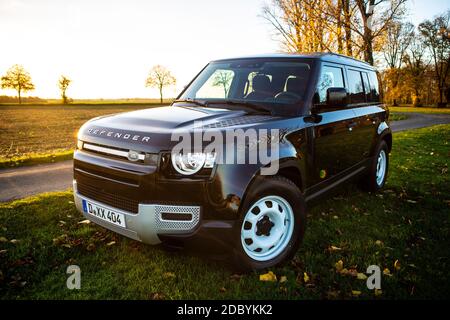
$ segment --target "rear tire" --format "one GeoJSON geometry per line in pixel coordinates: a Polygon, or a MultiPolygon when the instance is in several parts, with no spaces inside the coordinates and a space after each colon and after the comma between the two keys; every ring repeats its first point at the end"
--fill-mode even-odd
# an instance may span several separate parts
{"type": "Polygon", "coordinates": [[[370,166],[368,174],[363,177],[362,181],[363,188],[368,191],[376,192],[383,188],[385,184],[387,178],[389,166],[389,150],[387,145],[385,141],[381,140],[376,149],[370,166]]]}
{"type": "Polygon", "coordinates": [[[295,254],[302,240],[304,234],[306,221],[306,208],[303,196],[297,186],[290,180],[280,176],[264,177],[260,176],[250,187],[240,211],[240,220],[235,232],[235,243],[233,253],[233,260],[236,267],[241,271],[257,270],[272,267],[292,258],[295,254]]]}

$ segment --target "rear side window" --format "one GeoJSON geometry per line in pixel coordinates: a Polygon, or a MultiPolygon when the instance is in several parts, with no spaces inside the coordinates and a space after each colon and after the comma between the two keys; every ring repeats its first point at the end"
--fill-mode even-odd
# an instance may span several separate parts
{"type": "Polygon", "coordinates": [[[364,89],[366,97],[366,101],[369,102],[371,102],[371,90],[369,82],[368,74],[366,72],[362,72],[362,74],[364,85],[364,89]]]}
{"type": "Polygon", "coordinates": [[[321,70],[320,80],[317,87],[317,91],[319,99],[319,103],[326,103],[327,89],[334,87],[338,87],[345,88],[342,68],[329,66],[323,66],[321,70]]]}
{"type": "Polygon", "coordinates": [[[348,70],[348,79],[349,85],[348,89],[349,89],[350,100],[351,104],[364,103],[366,102],[364,87],[362,77],[362,75],[360,71],[352,70],[348,70]]]}
{"type": "Polygon", "coordinates": [[[369,79],[370,89],[370,93],[368,101],[371,102],[380,102],[380,89],[378,78],[376,73],[374,72],[370,72],[368,73],[369,79]]]}

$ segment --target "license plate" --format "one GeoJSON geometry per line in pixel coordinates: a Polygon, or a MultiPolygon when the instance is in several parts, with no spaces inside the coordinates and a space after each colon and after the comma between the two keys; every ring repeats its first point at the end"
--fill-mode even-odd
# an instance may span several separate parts
{"type": "Polygon", "coordinates": [[[125,222],[125,217],[123,214],[119,213],[107,208],[90,202],[86,200],[82,200],[83,211],[98,218],[124,228],[126,227],[125,222]]]}

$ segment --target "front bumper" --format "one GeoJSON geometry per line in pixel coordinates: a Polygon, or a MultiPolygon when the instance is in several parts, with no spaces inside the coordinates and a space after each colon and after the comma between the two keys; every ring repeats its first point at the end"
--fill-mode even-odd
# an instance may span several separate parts
{"type": "Polygon", "coordinates": [[[188,206],[152,204],[139,204],[138,213],[131,213],[110,206],[95,200],[86,197],[80,194],[77,189],[77,183],[75,179],[73,183],[74,201],[77,208],[84,216],[87,219],[107,229],[132,239],[148,244],[155,245],[165,242],[169,244],[190,243],[203,245],[204,244],[226,248],[230,247],[232,237],[234,232],[235,220],[202,220],[202,208],[199,206],[188,206]],[[83,199],[116,212],[123,214],[125,218],[125,228],[116,225],[85,212],[82,203],[83,199]],[[180,213],[188,213],[192,215],[192,219],[183,221],[163,219],[163,213],[170,213],[172,216],[180,213]]]}
{"type": "Polygon", "coordinates": [[[161,243],[159,235],[185,235],[192,234],[198,226],[200,221],[201,208],[198,206],[176,206],[153,204],[139,204],[138,210],[137,214],[124,211],[107,205],[93,199],[88,198],[82,195],[78,192],[76,179],[73,183],[74,197],[74,201],[77,208],[87,219],[110,230],[136,240],[153,245],[161,243]],[[96,217],[91,214],[84,212],[82,203],[83,199],[124,215],[125,219],[125,227],[121,227],[96,217]],[[190,214],[191,220],[179,220],[175,218],[172,220],[167,220],[162,217],[165,212],[173,215],[186,214],[190,214]]]}

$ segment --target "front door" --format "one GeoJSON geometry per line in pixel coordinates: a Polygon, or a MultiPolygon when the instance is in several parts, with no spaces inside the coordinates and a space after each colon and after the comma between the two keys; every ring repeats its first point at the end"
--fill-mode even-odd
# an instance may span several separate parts
{"type": "Polygon", "coordinates": [[[342,66],[324,64],[321,69],[321,73],[318,84],[314,112],[321,116],[321,120],[311,127],[312,132],[313,156],[313,169],[310,176],[312,184],[316,184],[334,177],[354,165],[356,156],[353,143],[353,130],[357,125],[357,120],[355,114],[352,109],[347,107],[329,106],[326,103],[326,93],[328,88],[335,87],[341,87],[345,88],[344,74],[344,70],[342,66]]]}

